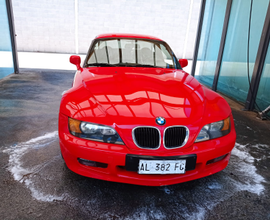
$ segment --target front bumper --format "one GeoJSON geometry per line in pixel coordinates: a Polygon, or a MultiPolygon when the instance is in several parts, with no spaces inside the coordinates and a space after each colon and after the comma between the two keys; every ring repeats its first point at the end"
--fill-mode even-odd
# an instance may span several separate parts
{"type": "MultiPolygon", "coordinates": [[[[59,120],[63,122],[63,124],[59,123],[59,139],[61,151],[64,159],[69,169],[78,174],[89,177],[99,179],[110,181],[126,183],[139,185],[158,186],[175,184],[201,178],[213,174],[222,170],[227,166],[230,158],[230,153],[234,146],[236,137],[234,129],[226,136],[216,139],[208,141],[196,143],[186,149],[182,150],[163,152],[157,152],[146,150],[145,151],[141,150],[136,151],[128,149],[125,145],[118,145],[96,142],[82,139],[75,137],[69,133],[67,126],[64,123],[65,120],[59,120]],[[127,157],[130,155],[147,158],[156,157],[160,158],[191,157],[195,155],[196,157],[194,168],[188,170],[183,174],[168,174],[164,175],[150,174],[139,174],[135,171],[130,171],[127,165],[127,157]],[[81,162],[85,160],[88,161],[93,161],[97,164],[104,164],[101,166],[93,166],[85,165],[81,162]],[[225,156],[221,161],[208,164],[206,163],[221,156],[225,156]]],[[[63,115],[59,117],[67,117],[63,115]]]]}

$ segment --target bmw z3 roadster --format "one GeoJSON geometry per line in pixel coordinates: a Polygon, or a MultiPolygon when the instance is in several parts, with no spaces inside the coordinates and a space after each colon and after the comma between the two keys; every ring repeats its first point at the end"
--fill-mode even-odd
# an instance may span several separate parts
{"type": "Polygon", "coordinates": [[[157,186],[175,184],[201,178],[223,170],[228,164],[232,150],[235,144],[236,136],[232,113],[228,103],[219,95],[201,84],[193,77],[181,69],[189,64],[186,59],[178,60],[168,45],[160,39],[148,36],[127,34],[105,34],[96,37],[90,47],[83,65],[79,56],[71,56],[69,61],[77,67],[72,87],[64,93],[60,104],[59,121],[59,139],[62,156],[68,168],[74,172],[84,176],[103,180],[142,185],[157,186]]]}

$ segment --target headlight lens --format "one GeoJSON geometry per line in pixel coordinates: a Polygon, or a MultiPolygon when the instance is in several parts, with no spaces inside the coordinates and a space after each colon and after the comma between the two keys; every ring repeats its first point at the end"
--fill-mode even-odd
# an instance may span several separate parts
{"type": "Polygon", "coordinates": [[[122,140],[116,131],[111,127],[92,123],[86,122],[81,121],[70,118],[69,119],[69,130],[72,135],[85,139],[102,142],[115,144],[119,144],[124,145],[123,141],[122,140]]]}
{"type": "Polygon", "coordinates": [[[224,120],[220,121],[205,125],[201,130],[195,141],[195,142],[199,142],[208,140],[221,137],[228,134],[230,131],[231,126],[230,125],[230,117],[229,117],[224,120]]]}

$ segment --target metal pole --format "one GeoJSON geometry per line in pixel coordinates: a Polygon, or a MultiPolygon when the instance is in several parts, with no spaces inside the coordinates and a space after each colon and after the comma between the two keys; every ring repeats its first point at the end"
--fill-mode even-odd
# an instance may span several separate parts
{"type": "Polygon", "coordinates": [[[19,67],[17,51],[16,36],[15,31],[14,20],[12,4],[11,0],[6,0],[6,5],[8,18],[9,26],[11,41],[12,51],[13,61],[14,69],[14,73],[19,73],[19,67]]]}
{"type": "Polygon", "coordinates": [[[196,65],[197,61],[198,52],[200,43],[201,35],[202,28],[204,15],[205,9],[206,0],[202,0],[201,3],[201,8],[200,13],[198,26],[197,31],[196,42],[194,50],[193,59],[192,67],[191,71],[191,75],[194,76],[195,74],[196,65]]]}
{"type": "Polygon", "coordinates": [[[219,77],[220,69],[221,66],[224,49],[226,38],[227,32],[230,16],[231,8],[232,4],[232,0],[228,0],[227,3],[226,9],[225,16],[223,24],[222,36],[221,37],[220,45],[217,62],[215,72],[212,88],[212,90],[216,91],[217,89],[217,85],[219,77]]]}
{"type": "Polygon", "coordinates": [[[248,93],[247,99],[245,105],[245,109],[248,110],[253,110],[254,108],[256,98],[258,89],[259,87],[261,77],[267,53],[270,40],[270,3],[269,3],[265,20],[263,28],[259,45],[255,63],[252,76],[251,83],[248,93]]]}

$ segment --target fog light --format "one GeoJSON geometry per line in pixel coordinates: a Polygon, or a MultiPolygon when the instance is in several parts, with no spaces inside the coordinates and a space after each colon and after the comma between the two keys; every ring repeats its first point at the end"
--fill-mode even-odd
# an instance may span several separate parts
{"type": "Polygon", "coordinates": [[[220,161],[224,159],[228,154],[221,156],[210,160],[208,161],[207,161],[206,165],[220,161]]]}
{"type": "Polygon", "coordinates": [[[108,167],[108,164],[104,163],[98,162],[93,161],[80,158],[78,158],[78,162],[84,165],[89,166],[95,167],[106,168],[108,167]]]}

